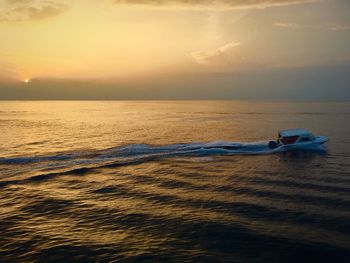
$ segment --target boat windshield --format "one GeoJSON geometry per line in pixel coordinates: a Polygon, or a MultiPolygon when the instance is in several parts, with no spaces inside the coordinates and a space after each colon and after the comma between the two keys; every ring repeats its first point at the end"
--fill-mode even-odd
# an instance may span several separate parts
{"type": "Polygon", "coordinates": [[[299,137],[300,136],[290,136],[286,137],[280,137],[279,140],[284,144],[292,144],[296,142],[299,137]]]}

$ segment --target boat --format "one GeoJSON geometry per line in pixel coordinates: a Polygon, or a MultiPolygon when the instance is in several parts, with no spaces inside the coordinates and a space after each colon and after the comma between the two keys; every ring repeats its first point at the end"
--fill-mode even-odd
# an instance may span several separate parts
{"type": "Polygon", "coordinates": [[[270,149],[273,149],[281,147],[283,148],[290,149],[288,148],[295,149],[303,149],[323,144],[329,140],[326,136],[314,136],[309,130],[303,129],[298,129],[300,128],[296,129],[292,129],[279,131],[278,135],[278,139],[275,141],[270,141],[268,145],[270,149]]]}

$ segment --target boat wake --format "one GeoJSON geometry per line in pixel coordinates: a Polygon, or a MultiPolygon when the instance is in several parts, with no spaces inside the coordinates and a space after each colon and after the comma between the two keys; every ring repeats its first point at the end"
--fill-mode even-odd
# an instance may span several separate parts
{"type": "MultiPolygon", "coordinates": [[[[5,176],[1,179],[24,174],[30,174],[36,176],[44,174],[58,174],[74,172],[81,172],[87,169],[91,169],[103,167],[113,167],[145,162],[168,158],[179,157],[203,157],[219,155],[258,155],[278,153],[288,151],[290,151],[282,147],[278,147],[274,149],[269,149],[267,141],[263,141],[248,143],[230,142],[220,141],[205,143],[189,143],[158,146],[142,144],[138,144],[116,147],[102,150],[80,151],[74,152],[62,153],[54,155],[40,156],[0,158],[0,167],[4,167],[5,176]]],[[[324,151],[323,146],[318,145],[318,147],[304,147],[308,151],[324,151]]]]}

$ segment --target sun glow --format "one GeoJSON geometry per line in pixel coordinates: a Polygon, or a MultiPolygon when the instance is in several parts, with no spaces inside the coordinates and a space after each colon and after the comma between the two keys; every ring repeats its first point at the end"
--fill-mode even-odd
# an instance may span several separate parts
{"type": "Polygon", "coordinates": [[[30,81],[29,77],[28,79],[27,77],[24,81],[25,83],[29,83],[30,81]]]}

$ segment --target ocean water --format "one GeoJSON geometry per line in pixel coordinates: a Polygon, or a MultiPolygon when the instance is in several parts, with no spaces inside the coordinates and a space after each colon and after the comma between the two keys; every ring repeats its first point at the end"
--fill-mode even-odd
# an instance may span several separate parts
{"type": "Polygon", "coordinates": [[[266,102],[218,101],[1,101],[0,109],[0,262],[251,262],[350,262],[350,102],[266,102]],[[323,148],[295,151],[270,151],[267,146],[268,140],[276,138],[278,130],[297,127],[306,128],[318,135],[326,135],[331,139],[323,148]]]}

